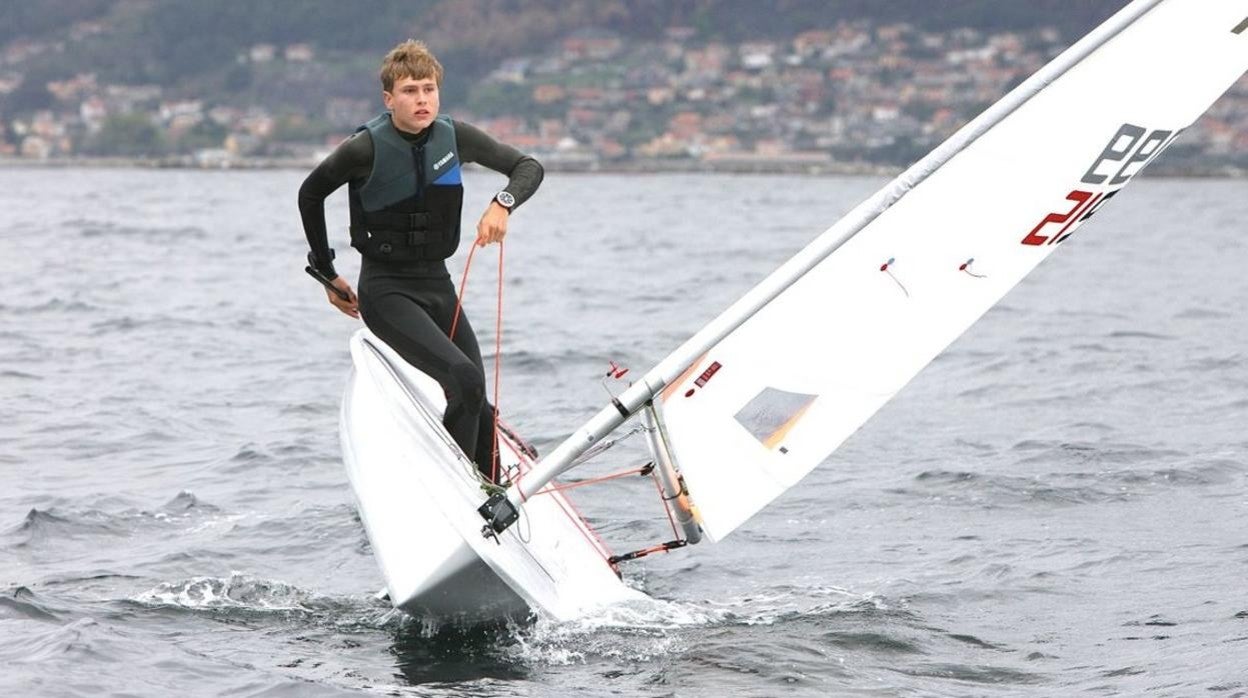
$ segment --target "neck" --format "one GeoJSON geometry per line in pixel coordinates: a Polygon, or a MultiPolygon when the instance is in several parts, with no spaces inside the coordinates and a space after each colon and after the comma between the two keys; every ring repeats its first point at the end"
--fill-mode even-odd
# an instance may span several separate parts
{"type": "Polygon", "coordinates": [[[412,132],[404,129],[394,120],[393,115],[391,115],[391,124],[402,137],[408,140],[418,140],[424,138],[430,131],[430,126],[417,132],[412,132]]]}

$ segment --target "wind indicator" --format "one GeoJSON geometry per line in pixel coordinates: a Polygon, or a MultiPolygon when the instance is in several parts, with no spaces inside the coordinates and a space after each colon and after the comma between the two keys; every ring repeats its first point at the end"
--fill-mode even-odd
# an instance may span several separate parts
{"type": "Polygon", "coordinates": [[[905,286],[893,274],[890,269],[890,266],[894,264],[896,260],[892,256],[880,267],[880,271],[888,274],[908,298],[909,294],[905,286]]]}
{"type": "Polygon", "coordinates": [[[986,275],[977,273],[971,270],[971,266],[974,261],[973,257],[960,265],[959,270],[975,278],[986,278],[986,275]]]}

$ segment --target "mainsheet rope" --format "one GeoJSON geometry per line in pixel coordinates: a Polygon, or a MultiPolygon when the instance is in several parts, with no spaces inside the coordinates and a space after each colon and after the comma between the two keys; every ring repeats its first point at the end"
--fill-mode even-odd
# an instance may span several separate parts
{"type": "MultiPolygon", "coordinates": [[[[499,240],[499,261],[496,320],[495,380],[494,401],[494,434],[491,473],[491,480],[497,484],[500,459],[499,449],[501,425],[499,402],[502,355],[501,350],[503,310],[504,254],[503,241],[499,240]]],[[[578,530],[592,548],[610,567],[615,568],[605,544],[585,521],[584,516],[578,512],[569,500],[559,500],[559,508],[575,523],[579,520],[578,530]]],[[[453,340],[462,310],[465,290],[474,255],[478,245],[473,244],[469,252],[462,277],[455,310],[448,337],[453,340]]],[[[522,463],[529,460],[524,453],[517,453],[522,463]]],[[[516,480],[523,476],[524,472],[522,467],[516,480]]]]}
{"type": "MultiPolygon", "coordinates": [[[[501,379],[504,264],[505,257],[503,241],[499,240],[499,251],[497,295],[494,391],[494,432],[491,471],[491,481],[497,484],[500,462],[499,446],[500,432],[500,413],[499,400],[501,379]]],[[[652,468],[645,467],[598,477],[580,482],[545,487],[537,494],[551,494],[563,490],[639,474],[650,474],[660,495],[660,499],[674,534],[679,537],[674,518],[663,495],[663,488],[652,468]]],[[[604,551],[606,547],[593,529],[580,529],[582,535],[606,563],[618,572],[617,562],[643,557],[655,552],[667,552],[676,547],[684,546],[685,541],[674,541],[617,557],[609,557],[604,551]]],[[[453,341],[462,311],[464,295],[470,270],[478,244],[472,244],[462,276],[456,306],[448,336],[453,341]]],[[[612,373],[617,378],[622,377],[626,370],[612,364],[612,373]]],[[[584,523],[584,516],[577,515],[584,523]]],[[[635,431],[620,438],[632,435],[635,431]]]]}
{"type": "Polygon", "coordinates": [[[491,471],[491,480],[497,483],[500,460],[499,451],[499,416],[500,412],[499,399],[502,356],[501,351],[503,311],[504,250],[503,239],[498,241],[499,249],[497,295],[496,330],[495,372],[494,381],[494,432],[491,471]]]}
{"type": "MultiPolygon", "coordinates": [[[[502,357],[501,350],[503,311],[504,251],[503,240],[499,240],[498,278],[496,316],[496,338],[494,376],[494,419],[493,449],[491,455],[491,482],[498,483],[499,455],[499,418],[500,412],[499,401],[502,357]]],[[[464,293],[475,252],[480,245],[475,243],[471,246],[462,276],[455,310],[448,338],[453,341],[462,310],[464,293]]]]}

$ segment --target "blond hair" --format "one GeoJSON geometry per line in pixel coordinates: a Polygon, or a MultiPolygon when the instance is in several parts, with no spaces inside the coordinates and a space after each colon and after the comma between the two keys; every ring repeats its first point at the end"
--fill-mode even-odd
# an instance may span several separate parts
{"type": "Polygon", "coordinates": [[[384,58],[381,65],[380,76],[384,91],[390,92],[396,82],[404,78],[410,78],[418,80],[432,78],[441,88],[443,72],[442,66],[423,42],[409,39],[394,47],[384,58]]]}

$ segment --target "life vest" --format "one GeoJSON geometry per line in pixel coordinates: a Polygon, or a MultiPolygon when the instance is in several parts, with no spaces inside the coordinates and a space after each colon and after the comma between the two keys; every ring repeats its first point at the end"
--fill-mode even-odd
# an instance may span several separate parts
{"type": "Polygon", "coordinates": [[[419,146],[408,142],[393,126],[389,113],[384,113],[357,129],[370,131],[374,151],[373,165],[369,176],[361,183],[352,182],[349,187],[351,244],[370,260],[402,262],[443,260],[450,257],[458,247],[463,193],[461,170],[453,124],[449,117],[438,116],[430,126],[427,138],[419,146]]]}

